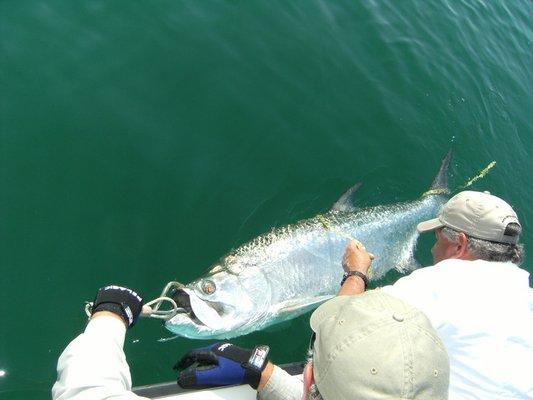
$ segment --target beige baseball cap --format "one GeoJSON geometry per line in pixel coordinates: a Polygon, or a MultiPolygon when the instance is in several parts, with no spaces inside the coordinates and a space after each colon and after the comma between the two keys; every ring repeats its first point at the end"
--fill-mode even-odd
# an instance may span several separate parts
{"type": "Polygon", "coordinates": [[[464,233],[475,238],[502,243],[514,244],[518,242],[519,235],[510,236],[506,235],[506,229],[509,223],[515,223],[520,225],[516,214],[510,205],[498,197],[492,195],[488,192],[464,191],[452,197],[444,206],[441,212],[437,218],[422,222],[418,224],[417,229],[420,233],[437,229],[445,226],[464,233]]]}
{"type": "Polygon", "coordinates": [[[443,344],[426,316],[420,311],[378,289],[366,292],[357,296],[338,296],[320,306],[312,315],[310,321],[311,327],[316,334],[313,356],[313,370],[315,382],[324,400],[346,400],[363,399],[367,400],[402,399],[448,399],[449,359],[443,344]]]}

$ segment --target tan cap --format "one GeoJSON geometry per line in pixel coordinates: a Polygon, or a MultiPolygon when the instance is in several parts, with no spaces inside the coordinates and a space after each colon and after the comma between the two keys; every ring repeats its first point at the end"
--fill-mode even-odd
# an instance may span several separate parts
{"type": "Polygon", "coordinates": [[[417,229],[420,233],[437,229],[445,226],[464,233],[475,238],[496,242],[514,244],[518,242],[518,235],[512,236],[505,235],[507,225],[510,223],[516,223],[520,225],[516,214],[510,205],[498,197],[494,196],[487,192],[463,191],[452,197],[444,206],[441,212],[437,218],[422,222],[418,224],[417,229]]]}
{"type": "Polygon", "coordinates": [[[314,381],[325,400],[381,399],[448,399],[449,360],[444,346],[428,319],[422,312],[379,290],[373,290],[357,296],[338,296],[320,306],[311,316],[311,326],[316,335],[313,358],[314,381]]]}

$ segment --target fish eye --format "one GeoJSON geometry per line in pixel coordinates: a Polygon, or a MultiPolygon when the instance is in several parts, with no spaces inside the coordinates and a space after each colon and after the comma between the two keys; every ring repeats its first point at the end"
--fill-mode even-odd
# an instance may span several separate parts
{"type": "Polygon", "coordinates": [[[216,290],[216,286],[214,282],[210,280],[204,280],[201,285],[201,289],[205,294],[209,295],[213,294],[216,290]]]}

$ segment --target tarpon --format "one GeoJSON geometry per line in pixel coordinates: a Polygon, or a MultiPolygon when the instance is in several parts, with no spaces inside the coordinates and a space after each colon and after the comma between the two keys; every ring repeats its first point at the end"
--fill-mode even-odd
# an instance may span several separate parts
{"type": "Polygon", "coordinates": [[[406,272],[420,266],[413,257],[417,238],[416,225],[421,221],[435,217],[446,200],[447,172],[451,157],[451,149],[443,160],[439,171],[429,191],[415,201],[357,209],[352,206],[351,197],[359,185],[354,186],[340,198],[329,212],[289,225],[273,229],[269,232],[259,236],[226,255],[213,265],[206,274],[177,291],[173,296],[178,305],[190,312],[177,314],[165,323],[167,329],[180,336],[198,339],[223,339],[243,335],[298,316],[316,307],[337,293],[343,272],[341,262],[348,237],[357,238],[376,257],[372,265],[372,280],[379,280],[391,269],[406,272]]]}

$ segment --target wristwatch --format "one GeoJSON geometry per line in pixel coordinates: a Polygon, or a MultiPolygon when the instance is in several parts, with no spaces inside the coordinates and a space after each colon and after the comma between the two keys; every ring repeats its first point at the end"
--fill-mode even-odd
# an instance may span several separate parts
{"type": "Polygon", "coordinates": [[[368,279],[366,275],[358,271],[347,271],[349,272],[344,272],[342,280],[340,285],[342,286],[346,280],[349,276],[356,276],[360,277],[363,281],[364,285],[364,289],[365,291],[367,287],[369,282],[368,283],[368,279]]]}
{"type": "Polygon", "coordinates": [[[249,385],[254,389],[257,389],[261,379],[262,373],[268,363],[269,346],[264,345],[260,345],[255,347],[252,351],[250,356],[248,360],[242,364],[245,371],[245,376],[248,380],[249,385]]]}
{"type": "Polygon", "coordinates": [[[247,362],[244,363],[244,367],[250,369],[258,371],[260,374],[264,369],[268,361],[269,346],[263,345],[259,345],[254,348],[251,355],[247,362]]]}

